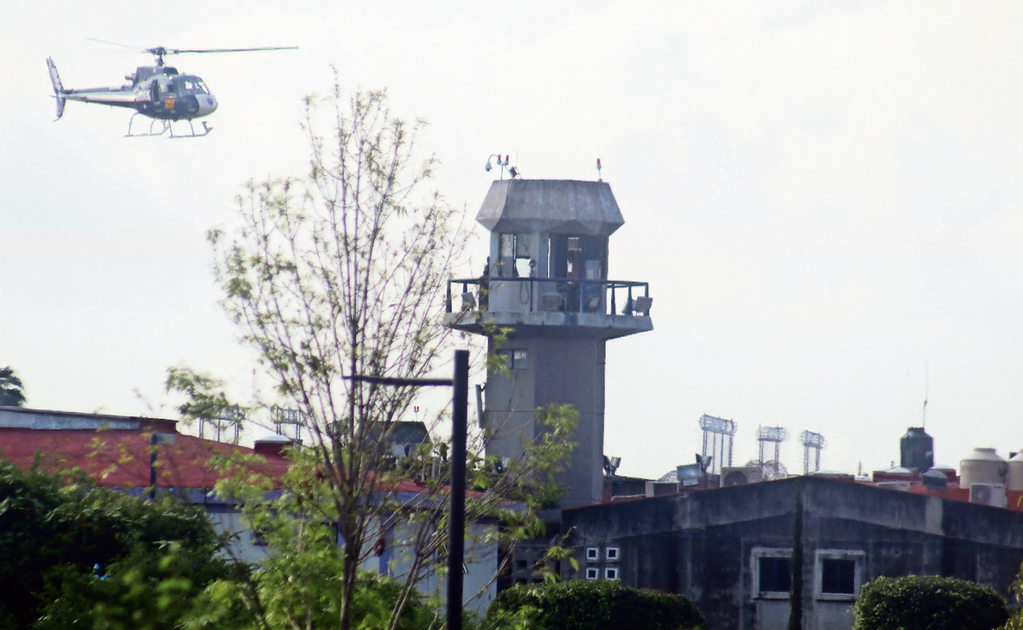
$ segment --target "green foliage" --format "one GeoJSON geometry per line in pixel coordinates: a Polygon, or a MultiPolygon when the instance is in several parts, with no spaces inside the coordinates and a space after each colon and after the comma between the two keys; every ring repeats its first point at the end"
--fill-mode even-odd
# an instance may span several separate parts
{"type": "Polygon", "coordinates": [[[482,626],[487,630],[620,630],[688,630],[701,628],[704,621],[701,613],[688,599],[680,595],[663,594],[627,587],[616,581],[597,581],[576,580],[567,582],[538,585],[519,585],[500,593],[488,610],[482,626]]]}
{"type": "Polygon", "coordinates": [[[240,423],[245,414],[238,405],[231,404],[223,390],[223,382],[208,375],[199,373],[185,367],[174,367],[169,369],[165,387],[167,392],[176,391],[186,394],[189,399],[177,408],[184,419],[191,421],[204,419],[209,420],[221,418],[229,418],[236,423],[240,423]]]}
{"type": "Polygon", "coordinates": [[[167,497],[155,502],[142,502],[116,490],[91,486],[81,473],[51,474],[35,470],[23,471],[7,461],[0,461],[0,593],[0,624],[7,623],[9,627],[26,628],[39,619],[41,628],[69,627],[67,620],[89,618],[95,604],[122,598],[121,577],[131,574],[133,582],[145,581],[152,586],[168,577],[187,577],[198,588],[214,577],[228,575],[228,565],[214,556],[221,544],[210,528],[207,517],[198,509],[167,497]]]}
{"type": "Polygon", "coordinates": [[[24,393],[23,383],[10,366],[6,366],[0,369],[0,406],[12,406],[19,407],[23,406],[26,400],[24,393]]]}
{"type": "Polygon", "coordinates": [[[32,626],[33,630],[57,630],[70,627],[91,627],[97,630],[172,630],[180,627],[195,616],[198,602],[206,585],[216,579],[243,575],[245,568],[209,558],[197,558],[195,553],[175,541],[153,549],[136,544],[128,555],[104,567],[102,576],[92,571],[84,572],[70,565],[62,565],[46,573],[46,586],[38,597],[43,606],[40,619],[32,626]]]}
{"type": "MultiPolygon", "coordinates": [[[[224,579],[209,585],[190,627],[201,628],[205,623],[220,630],[314,628],[336,628],[341,616],[343,597],[342,581],[344,560],[341,551],[329,535],[329,529],[317,526],[305,527],[299,521],[292,521],[295,530],[290,537],[291,545],[279,549],[244,579],[224,579]]],[[[350,610],[352,625],[362,630],[382,630],[392,627],[398,630],[426,630],[440,626],[437,616],[415,591],[404,602],[391,627],[392,617],[403,597],[403,586],[399,581],[359,570],[351,598],[350,610]]],[[[285,528],[266,532],[267,540],[278,540],[285,528]]]]}
{"type": "Polygon", "coordinates": [[[909,576],[898,578],[880,577],[864,585],[854,608],[856,619],[855,630],[993,630],[1006,622],[1008,614],[1005,602],[993,589],[964,580],[934,576],[909,576]]]}
{"type": "MultiPolygon", "coordinates": [[[[1023,630],[1023,608],[1020,608],[1013,614],[1005,625],[1003,630],[1023,630]]],[[[1023,564],[1021,564],[1020,571],[1016,580],[1011,589],[1018,603],[1023,604],[1023,564]]]]}

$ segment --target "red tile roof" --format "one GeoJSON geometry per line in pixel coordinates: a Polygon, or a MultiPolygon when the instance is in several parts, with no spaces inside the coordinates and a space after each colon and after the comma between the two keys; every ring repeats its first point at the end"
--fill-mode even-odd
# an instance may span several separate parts
{"type": "MultiPolygon", "coordinates": [[[[148,487],[150,483],[151,437],[154,429],[166,433],[175,421],[162,420],[149,422],[141,418],[139,429],[47,429],[0,427],[0,456],[20,466],[28,467],[39,453],[41,468],[55,471],[78,467],[93,476],[100,485],[123,487],[148,487]]],[[[175,432],[175,444],[157,444],[157,487],[212,488],[220,477],[208,463],[213,454],[254,454],[251,448],[217,442],[175,432]]],[[[283,457],[264,454],[268,474],[279,476],[287,470],[288,463],[283,457]]]]}
{"type": "MultiPolygon", "coordinates": [[[[240,455],[261,454],[267,461],[258,471],[278,479],[287,471],[288,462],[280,452],[280,443],[262,444],[256,449],[208,440],[177,432],[174,420],[36,410],[6,407],[0,409],[7,421],[0,426],[0,457],[27,468],[39,454],[41,468],[51,471],[67,470],[78,466],[103,486],[147,488],[150,484],[151,438],[153,432],[173,433],[175,444],[157,444],[157,487],[178,488],[212,489],[221,477],[208,462],[212,456],[234,453],[240,455]],[[91,425],[99,426],[137,426],[137,428],[70,428],[91,425]]],[[[399,480],[387,484],[390,492],[417,494],[430,492],[428,487],[411,480],[399,480]]],[[[482,499],[484,493],[469,490],[465,495],[482,499]]],[[[505,501],[506,505],[515,505],[515,501],[505,501]]]]}

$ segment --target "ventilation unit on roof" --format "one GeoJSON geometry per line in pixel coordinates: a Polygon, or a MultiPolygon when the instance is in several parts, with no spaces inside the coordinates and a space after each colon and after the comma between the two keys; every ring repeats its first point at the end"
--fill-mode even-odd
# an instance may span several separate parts
{"type": "Polygon", "coordinates": [[[673,482],[647,481],[645,485],[645,495],[648,497],[660,496],[679,492],[679,482],[673,482]]]}
{"type": "Polygon", "coordinates": [[[975,483],[970,485],[969,494],[969,502],[974,503],[997,507],[1007,507],[1006,489],[1004,484],[982,483],[975,483]]]}
{"type": "Polygon", "coordinates": [[[887,481],[883,482],[879,482],[875,485],[879,488],[884,488],[892,490],[905,491],[909,492],[911,483],[908,481],[887,481]]]}
{"type": "Polygon", "coordinates": [[[721,473],[721,487],[744,485],[759,482],[763,480],[762,469],[758,466],[746,467],[723,467],[721,473]]]}

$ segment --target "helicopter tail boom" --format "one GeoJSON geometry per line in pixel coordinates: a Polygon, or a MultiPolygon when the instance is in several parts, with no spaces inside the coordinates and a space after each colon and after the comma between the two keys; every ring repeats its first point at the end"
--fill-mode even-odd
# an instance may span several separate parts
{"type": "Polygon", "coordinates": [[[55,64],[51,58],[47,58],[47,64],[56,99],[57,106],[56,119],[60,119],[63,113],[65,102],[65,91],[63,87],[55,64]]]}

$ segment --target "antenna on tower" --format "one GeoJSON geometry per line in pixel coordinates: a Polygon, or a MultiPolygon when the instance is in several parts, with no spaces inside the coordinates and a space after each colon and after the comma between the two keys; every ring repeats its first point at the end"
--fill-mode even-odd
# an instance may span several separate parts
{"type": "Polygon", "coordinates": [[[764,480],[768,480],[784,478],[788,476],[787,471],[780,461],[780,443],[788,438],[788,430],[782,427],[771,427],[759,426],[757,438],[759,445],[759,460],[750,461],[747,466],[753,467],[760,466],[764,480]],[[774,443],[774,460],[765,460],[765,446],[769,443],[774,443]]]}
{"type": "Polygon", "coordinates": [[[822,434],[809,431],[803,431],[799,437],[800,444],[804,446],[804,475],[810,473],[810,463],[811,451],[814,451],[815,460],[813,472],[820,471],[820,452],[826,444],[826,441],[822,434]]]}
{"type": "Polygon", "coordinates": [[[230,443],[235,444],[239,444],[239,433],[241,425],[246,419],[244,411],[238,405],[233,405],[223,410],[216,418],[200,418],[199,425],[199,437],[206,440],[206,428],[208,424],[215,436],[213,439],[218,442],[222,441],[222,436],[226,437],[225,433],[233,428],[233,437],[230,443]]]}
{"type": "Polygon", "coordinates": [[[734,421],[715,417],[703,414],[698,422],[703,430],[703,447],[702,454],[697,457],[698,461],[710,462],[711,468],[708,472],[712,473],[724,466],[732,466],[732,438],[737,429],[737,425],[734,421]]]}
{"type": "Polygon", "coordinates": [[[275,406],[271,408],[271,417],[275,425],[275,430],[277,434],[292,438],[297,442],[301,443],[301,432],[302,426],[305,422],[305,416],[300,409],[283,408],[275,406]],[[294,436],[288,436],[285,427],[293,426],[294,436]]]}

